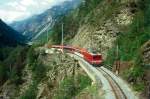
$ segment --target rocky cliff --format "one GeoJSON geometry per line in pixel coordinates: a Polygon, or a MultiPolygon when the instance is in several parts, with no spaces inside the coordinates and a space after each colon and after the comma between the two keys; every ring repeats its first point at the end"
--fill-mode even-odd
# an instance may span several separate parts
{"type": "MultiPolygon", "coordinates": [[[[61,40],[61,22],[64,21],[64,44],[76,46],[94,50],[97,52],[102,54],[105,62],[104,64],[107,68],[107,65],[114,66],[114,71],[117,71],[113,63],[119,62],[121,67],[119,72],[119,75],[129,82],[133,88],[136,92],[141,94],[141,99],[149,98],[149,88],[150,84],[149,79],[150,75],[149,70],[149,55],[150,23],[149,17],[150,7],[150,0],[86,0],[80,7],[76,9],[66,16],[63,16],[61,20],[56,23],[53,28],[49,43],[52,44],[60,44],[61,40]]],[[[14,80],[10,79],[0,88],[0,97],[9,99],[13,97],[15,98],[28,99],[41,99],[45,98],[50,99],[70,99],[74,98],[79,99],[94,99],[97,94],[95,86],[91,85],[91,81],[85,73],[78,65],[77,61],[71,57],[65,54],[62,54],[56,50],[52,50],[56,53],[46,54],[43,47],[31,46],[27,52],[26,65],[20,72],[18,76],[16,77],[16,73],[12,71],[12,77],[10,78],[15,78],[14,80]],[[12,81],[16,80],[19,75],[21,82],[17,85],[12,81]]],[[[43,20],[47,20],[45,17],[43,20]]]]}
{"type": "MultiPolygon", "coordinates": [[[[64,34],[65,44],[82,47],[87,49],[91,49],[96,51],[97,52],[102,54],[106,65],[105,65],[107,68],[107,65],[114,66],[117,61],[121,64],[120,65],[119,71],[122,76],[131,83],[136,91],[140,91],[142,92],[147,88],[147,84],[145,83],[149,81],[147,78],[148,76],[144,80],[145,74],[150,75],[146,73],[148,71],[147,70],[143,64],[148,64],[149,58],[149,44],[145,43],[148,42],[150,38],[149,29],[150,24],[149,23],[150,2],[147,0],[96,0],[94,1],[90,0],[86,0],[86,2],[81,5],[82,6],[73,12],[69,17],[64,18],[64,20],[63,20],[65,24],[64,29],[64,34]],[[142,52],[141,49],[142,45],[143,46],[144,46],[142,52]],[[75,24],[72,28],[72,24],[73,23],[75,24]],[[70,26],[68,22],[72,23],[70,26]],[[75,31],[70,31],[70,29],[74,30],[75,31]],[[66,21],[67,20],[73,20],[71,21],[66,21]]],[[[57,37],[62,34],[58,34],[59,35],[51,36],[61,41],[61,37],[57,37]]],[[[57,34],[58,31],[53,33],[57,34]]],[[[149,69],[149,65],[147,65],[148,67],[149,69]]],[[[146,93],[147,95],[150,93],[146,93]]],[[[59,44],[58,41],[57,44],[59,44]]]]}
{"type": "Polygon", "coordinates": [[[133,18],[134,14],[136,11],[136,3],[137,2],[129,1],[117,3],[109,3],[105,1],[104,1],[98,5],[93,11],[89,12],[89,14],[85,17],[83,25],[79,28],[77,34],[73,40],[72,39],[72,44],[74,45],[81,46],[87,48],[92,48],[97,50],[98,52],[103,54],[105,60],[108,51],[111,47],[112,49],[113,44],[117,37],[123,31],[123,27],[124,28],[132,23],[133,18]],[[104,6],[104,5],[109,5],[105,7],[104,6]],[[131,6],[134,5],[135,5],[135,6],[131,6]]]}

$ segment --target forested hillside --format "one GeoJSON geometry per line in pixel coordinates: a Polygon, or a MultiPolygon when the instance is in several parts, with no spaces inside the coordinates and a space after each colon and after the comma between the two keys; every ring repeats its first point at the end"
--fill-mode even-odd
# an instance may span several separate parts
{"type": "MultiPolygon", "coordinates": [[[[25,37],[20,34],[5,23],[1,20],[0,21],[0,92],[2,91],[1,86],[5,83],[10,82],[16,85],[21,83],[23,81],[19,78],[21,77],[21,72],[24,67],[25,64],[26,52],[28,49],[29,48],[25,46],[25,37]]],[[[2,98],[0,93],[0,98],[4,99],[2,98]]]]}
{"type": "Polygon", "coordinates": [[[0,47],[5,46],[14,46],[18,44],[21,44],[22,42],[22,45],[25,41],[25,37],[24,39],[23,35],[19,34],[20,33],[16,31],[10,27],[0,19],[0,47]]]}
{"type": "Polygon", "coordinates": [[[61,26],[60,22],[64,23],[64,28],[65,44],[67,44],[87,48],[91,48],[97,51],[103,55],[105,60],[105,64],[111,65],[114,72],[119,71],[119,74],[123,76],[127,81],[133,84],[133,88],[137,91],[143,92],[143,94],[148,96],[148,92],[150,84],[149,81],[149,68],[150,63],[147,61],[150,61],[149,51],[149,45],[150,35],[149,31],[150,27],[149,22],[150,10],[150,4],[149,0],[120,0],[116,1],[110,0],[85,0],[79,8],[73,11],[68,15],[63,17],[61,21],[56,24],[53,30],[54,33],[52,35],[50,41],[55,44],[59,44],[61,41],[61,26]],[[119,70],[116,66],[116,62],[119,62],[119,70]]]}
{"type": "MultiPolygon", "coordinates": [[[[59,51],[54,48],[50,50],[51,45],[60,45],[62,40],[62,23],[64,26],[64,45],[69,45],[87,49],[93,50],[98,53],[102,54],[104,62],[102,65],[103,66],[111,71],[118,76],[124,79],[129,84],[136,94],[141,99],[149,99],[150,95],[150,38],[150,1],[148,0],[83,0],[80,6],[69,13],[64,14],[66,15],[59,16],[59,19],[55,22],[54,26],[48,34],[49,35],[45,34],[42,39],[49,42],[43,43],[43,41],[38,44],[33,45],[29,46],[20,46],[13,48],[11,47],[0,49],[0,52],[2,52],[0,62],[0,98],[5,99],[12,99],[10,98],[19,99],[85,99],[103,99],[106,93],[102,88],[101,84],[97,85],[93,80],[93,83],[85,72],[79,65],[79,61],[64,52],[63,54],[59,51]]],[[[38,27],[41,25],[36,24],[34,28],[38,27]]],[[[44,18],[40,20],[47,20],[48,17],[44,18]]]]}

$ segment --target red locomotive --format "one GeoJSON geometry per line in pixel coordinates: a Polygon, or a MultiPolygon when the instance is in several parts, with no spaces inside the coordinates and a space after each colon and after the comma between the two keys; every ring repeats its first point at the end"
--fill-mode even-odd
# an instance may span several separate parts
{"type": "Polygon", "coordinates": [[[55,48],[65,50],[63,51],[68,51],[77,55],[85,59],[86,61],[95,66],[101,65],[103,61],[102,60],[102,55],[100,54],[95,54],[90,52],[85,49],[76,47],[66,46],[56,45],[52,45],[51,48],[55,48]]]}
{"type": "Polygon", "coordinates": [[[84,49],[85,50],[81,50],[81,54],[83,55],[85,60],[89,62],[90,64],[94,65],[98,65],[102,63],[102,55],[100,54],[95,54],[84,49]]]}

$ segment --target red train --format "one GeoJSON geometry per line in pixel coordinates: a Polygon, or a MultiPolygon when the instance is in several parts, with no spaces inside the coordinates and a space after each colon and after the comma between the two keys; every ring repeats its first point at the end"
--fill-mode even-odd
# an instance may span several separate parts
{"type": "Polygon", "coordinates": [[[77,47],[65,46],[57,45],[53,45],[49,47],[52,48],[63,49],[65,51],[70,51],[68,52],[73,53],[81,57],[82,57],[88,62],[93,65],[97,66],[101,65],[103,61],[102,56],[101,54],[95,54],[90,52],[85,49],[77,47]]]}

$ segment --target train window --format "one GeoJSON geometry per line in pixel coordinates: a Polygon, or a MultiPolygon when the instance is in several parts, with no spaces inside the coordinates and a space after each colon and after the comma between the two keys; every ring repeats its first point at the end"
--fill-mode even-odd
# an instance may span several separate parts
{"type": "Polygon", "coordinates": [[[102,58],[101,55],[97,55],[93,56],[94,61],[95,60],[98,60],[102,58]]]}
{"type": "Polygon", "coordinates": [[[98,52],[94,49],[90,48],[86,49],[89,50],[87,51],[93,54],[96,54],[98,52]]]}

